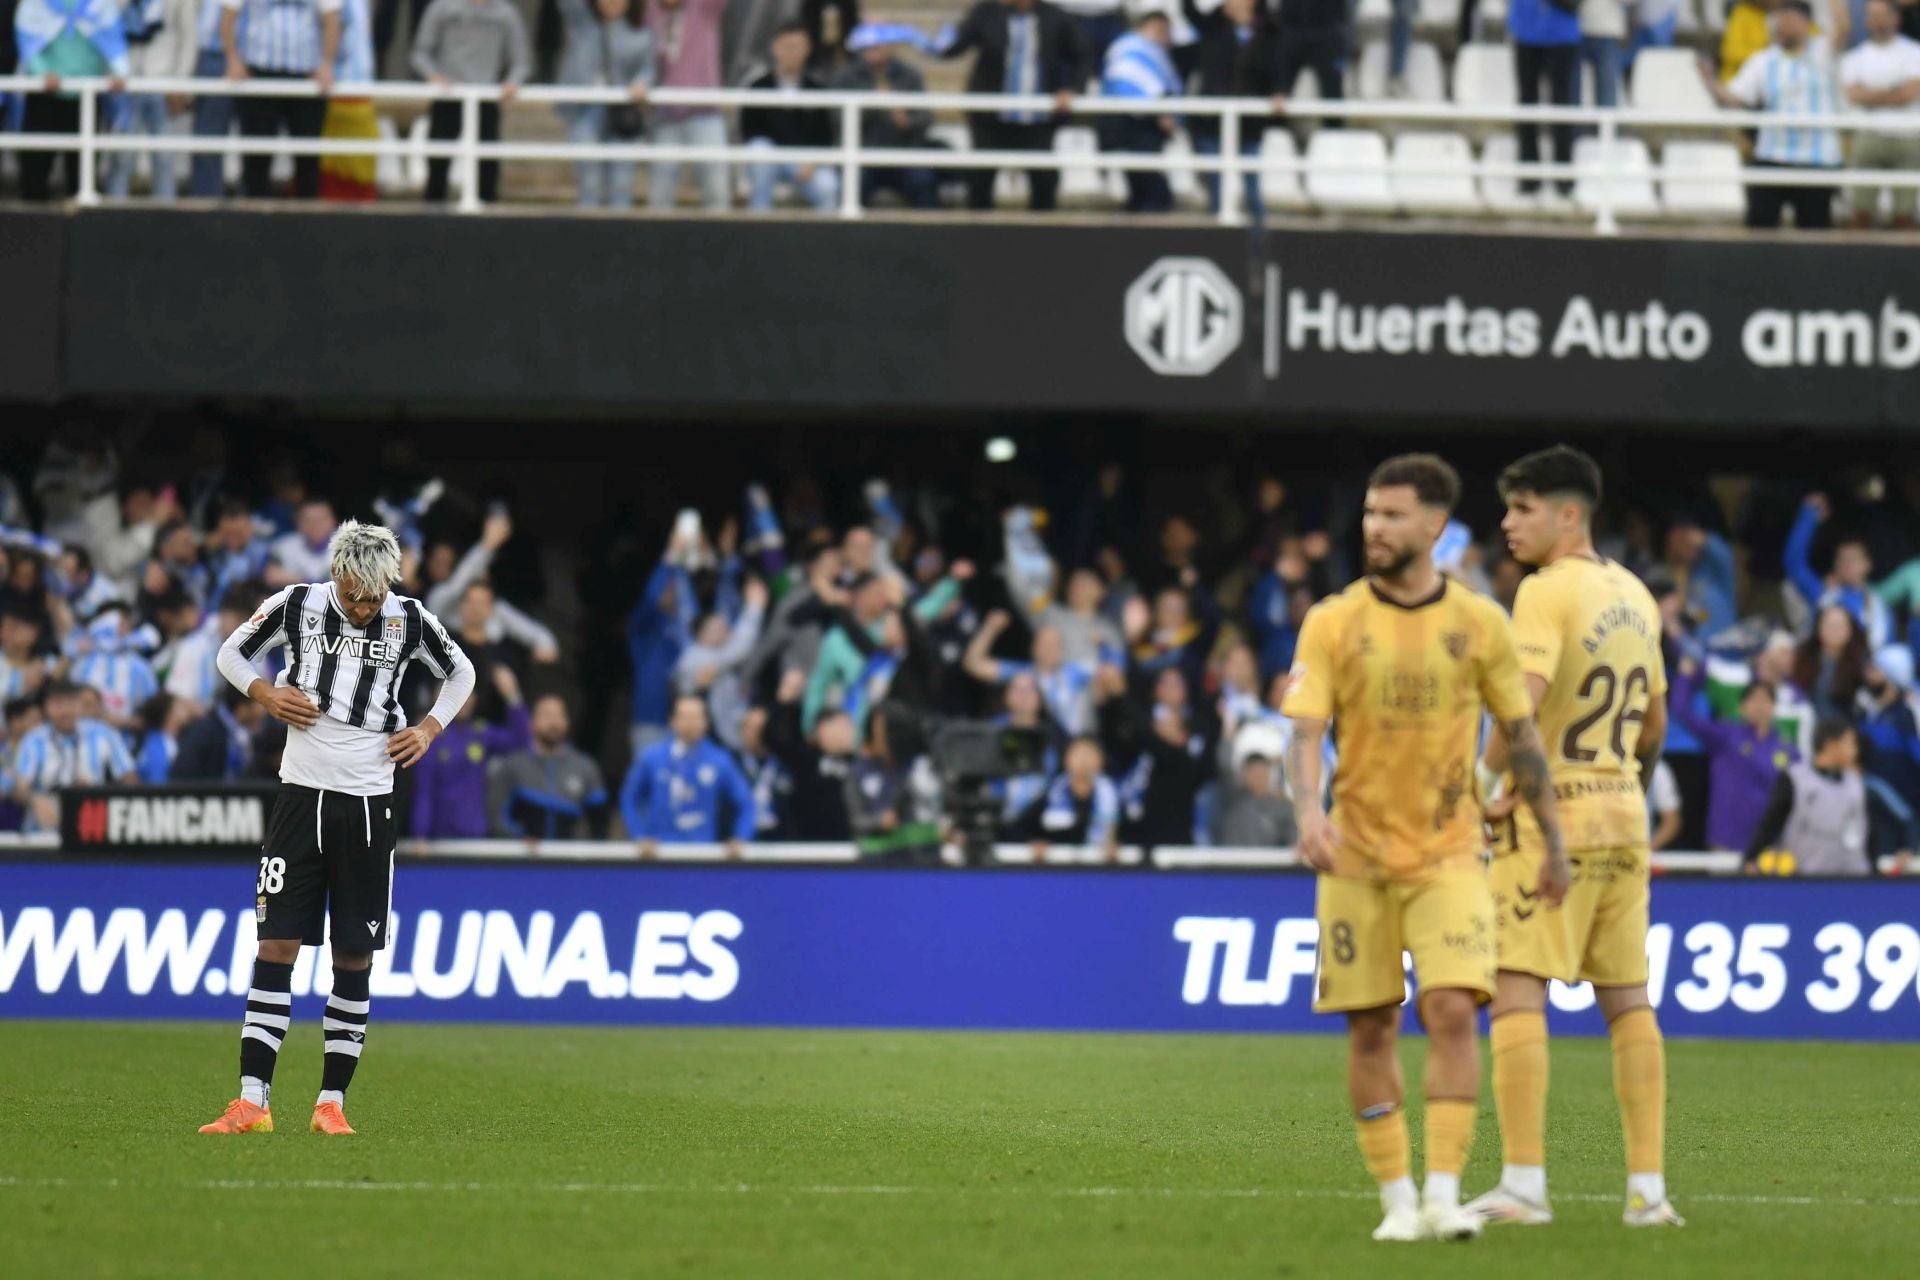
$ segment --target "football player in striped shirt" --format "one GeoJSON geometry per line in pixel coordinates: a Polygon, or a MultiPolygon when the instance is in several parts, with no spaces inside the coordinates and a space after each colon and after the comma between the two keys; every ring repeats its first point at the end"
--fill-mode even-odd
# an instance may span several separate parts
{"type": "Polygon", "coordinates": [[[221,675],[289,727],[276,800],[256,880],[257,957],[241,1035],[240,1094],[202,1133],[270,1132],[270,1093],[277,1056],[291,1021],[291,978],[301,945],[331,940],[334,980],[324,1016],[324,1071],[310,1126],[315,1133],[352,1134],[342,1106],[365,1041],[372,955],[387,945],[396,826],[392,799],[393,767],[417,763],[475,687],[475,671],[438,620],[416,600],[392,592],[401,575],[401,551],[391,530],[348,520],[329,544],[330,582],[291,584],[270,597],[223,643],[217,659],[221,675]],[[398,697],[407,667],[417,659],[443,682],[435,706],[418,725],[407,726],[398,697]],[[272,682],[259,676],[255,666],[273,647],[285,647],[288,667],[272,682]]]}

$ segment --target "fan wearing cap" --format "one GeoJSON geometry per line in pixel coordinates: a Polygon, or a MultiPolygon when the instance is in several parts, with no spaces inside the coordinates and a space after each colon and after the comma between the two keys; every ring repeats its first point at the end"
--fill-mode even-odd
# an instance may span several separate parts
{"type": "MultiPolygon", "coordinates": [[[[901,46],[920,44],[920,34],[912,28],[893,23],[861,23],[847,39],[847,49],[853,56],[834,78],[834,89],[857,92],[925,93],[926,83],[920,71],[896,55],[901,46]]],[[[861,144],[867,150],[926,148],[933,115],[929,111],[894,108],[866,110],[861,113],[861,144]]],[[[937,179],[933,169],[923,166],[868,165],[861,169],[861,204],[870,207],[879,191],[891,191],[912,208],[932,208],[938,206],[937,179]]]]}

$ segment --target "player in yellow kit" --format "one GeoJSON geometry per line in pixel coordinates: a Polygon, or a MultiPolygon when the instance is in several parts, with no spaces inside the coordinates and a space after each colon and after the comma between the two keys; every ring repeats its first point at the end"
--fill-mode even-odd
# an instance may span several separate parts
{"type": "Polygon", "coordinates": [[[1284,710],[1295,725],[1288,766],[1304,861],[1318,871],[1317,914],[1321,930],[1315,1011],[1346,1013],[1349,1027],[1349,1084],[1361,1151],[1380,1188],[1384,1218],[1375,1240],[1464,1239],[1478,1234],[1482,1220],[1459,1203],[1459,1178],[1472,1137],[1479,1087],[1476,1011],[1494,992],[1493,903],[1485,865],[1486,843],[1474,767],[1484,708],[1492,711],[1509,745],[1518,790],[1532,806],[1550,849],[1531,888],[1546,901],[1558,901],[1568,885],[1548,775],[1507,620],[1497,605],[1438,574],[1431,554],[1459,492],[1453,468],[1432,455],[1407,455],[1383,463],[1369,480],[1363,525],[1368,576],[1312,609],[1304,621],[1284,710]],[[1425,1075],[1427,1180],[1422,1194],[1415,1192],[1397,1046],[1404,987],[1403,951],[1411,953],[1430,1047],[1425,1075]],[[1331,814],[1322,809],[1321,750],[1330,721],[1339,745],[1331,814]]]}
{"type": "MultiPolygon", "coordinates": [[[[1509,511],[1502,526],[1515,559],[1539,570],[1521,583],[1514,607],[1513,632],[1551,770],[1562,830],[1574,869],[1573,886],[1562,905],[1537,901],[1532,890],[1545,847],[1537,827],[1519,812],[1496,822],[1492,878],[1496,903],[1500,969],[1491,1025],[1494,1087],[1506,1162],[1500,1184],[1468,1206],[1490,1222],[1550,1223],[1544,1165],[1548,1062],[1545,1013],[1548,980],[1591,981],[1611,1034],[1615,1087],[1625,1131],[1628,1177],[1625,1223],[1634,1226],[1683,1225],[1667,1199],[1663,1171],[1665,1068],[1663,1041],[1648,996],[1649,847],[1643,780],[1651,778],[1666,731],[1665,676],[1657,604],[1637,576],[1595,553],[1591,517],[1600,499],[1600,470],[1591,458],[1564,445],[1529,455],[1507,468],[1498,484],[1509,511]]],[[[1488,752],[1489,766],[1499,766],[1496,747],[1488,752]]]]}

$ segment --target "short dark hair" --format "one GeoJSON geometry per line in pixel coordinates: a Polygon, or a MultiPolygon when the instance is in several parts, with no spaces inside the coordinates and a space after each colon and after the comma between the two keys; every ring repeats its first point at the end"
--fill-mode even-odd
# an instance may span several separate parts
{"type": "Polygon", "coordinates": [[[1588,455],[1567,445],[1557,445],[1524,456],[1507,467],[1498,478],[1497,489],[1503,499],[1510,499],[1515,493],[1530,493],[1543,497],[1569,497],[1579,500],[1590,512],[1599,504],[1602,493],[1602,479],[1599,465],[1588,455]]]}
{"type": "Polygon", "coordinates": [[[172,710],[175,699],[172,695],[163,691],[155,694],[140,704],[137,710],[137,716],[144,730],[155,731],[162,729],[172,710]]]}
{"type": "Polygon", "coordinates": [[[77,543],[71,543],[63,545],[63,553],[74,556],[77,566],[82,570],[90,573],[93,569],[93,559],[88,548],[77,543]]]}
{"type": "Polygon", "coordinates": [[[1763,692],[1771,698],[1777,698],[1777,691],[1772,683],[1761,680],[1754,680],[1744,687],[1739,696],[1739,701],[1742,705],[1751,697],[1757,693],[1763,692]]]}
{"type": "Polygon", "coordinates": [[[5,722],[10,723],[22,715],[39,709],[39,700],[36,696],[26,695],[5,702],[3,713],[5,722]]]}
{"type": "Polygon", "coordinates": [[[1790,10],[1796,12],[1809,21],[1813,20],[1813,10],[1808,0],[1779,0],[1775,10],[1790,10]]]}
{"type": "Polygon", "coordinates": [[[81,692],[81,687],[73,681],[66,679],[49,681],[42,689],[42,702],[58,697],[77,697],[81,692]]]}
{"type": "Polygon", "coordinates": [[[228,589],[217,607],[221,611],[242,615],[250,614],[256,604],[261,602],[267,594],[264,584],[250,581],[236,585],[228,589]]]}
{"type": "Polygon", "coordinates": [[[1813,750],[1816,755],[1832,743],[1856,731],[1852,722],[1844,717],[1832,716],[1819,719],[1814,728],[1812,740],[1813,750]]]}
{"type": "Polygon", "coordinates": [[[237,498],[228,497],[221,500],[217,513],[217,521],[223,521],[233,518],[243,518],[252,519],[252,511],[244,502],[237,498]]]}
{"type": "Polygon", "coordinates": [[[1451,513],[1460,495],[1460,482],[1458,474],[1452,466],[1437,455],[1429,453],[1412,453],[1390,458],[1376,467],[1368,481],[1368,488],[1411,487],[1422,504],[1451,513]]]}
{"type": "Polygon", "coordinates": [[[198,608],[198,601],[179,584],[170,579],[166,590],[150,601],[148,608],[150,616],[176,611],[186,607],[198,608]]]}
{"type": "Polygon", "coordinates": [[[783,22],[774,30],[770,39],[770,43],[790,35],[800,35],[808,37],[811,42],[812,33],[803,21],[795,19],[783,22]]]}
{"type": "Polygon", "coordinates": [[[39,628],[44,625],[44,617],[35,611],[24,601],[14,599],[8,601],[0,611],[0,617],[12,620],[39,628]]]}

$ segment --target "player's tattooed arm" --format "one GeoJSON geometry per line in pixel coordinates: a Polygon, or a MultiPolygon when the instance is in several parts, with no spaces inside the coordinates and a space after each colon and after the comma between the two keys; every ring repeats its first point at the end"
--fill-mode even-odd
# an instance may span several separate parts
{"type": "Polygon", "coordinates": [[[1557,903],[1563,900],[1571,881],[1571,870],[1558,820],[1556,802],[1548,765],[1535,723],[1530,716],[1502,723],[1510,755],[1509,767],[1513,776],[1515,789],[1538,821],[1546,847],[1538,891],[1550,902],[1557,903]]]}
{"type": "Polygon", "coordinates": [[[1296,717],[1292,719],[1293,733],[1287,756],[1286,773],[1299,831],[1298,851],[1302,860],[1315,870],[1330,871],[1340,840],[1339,834],[1327,817],[1322,804],[1322,746],[1327,726],[1327,720],[1296,717]]]}

